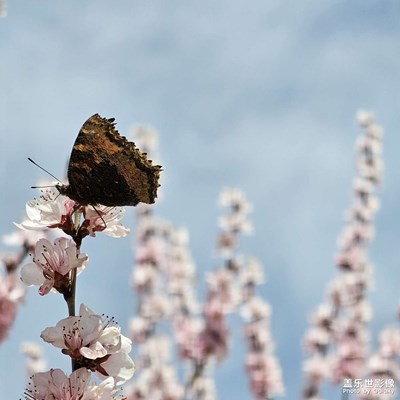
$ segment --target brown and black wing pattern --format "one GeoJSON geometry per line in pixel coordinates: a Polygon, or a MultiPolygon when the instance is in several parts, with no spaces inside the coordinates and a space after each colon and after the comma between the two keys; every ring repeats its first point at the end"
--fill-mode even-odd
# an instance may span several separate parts
{"type": "Polygon", "coordinates": [[[138,150],[135,145],[119,134],[115,127],[114,119],[105,119],[96,114],[88,119],[83,125],[74,144],[68,167],[68,177],[69,183],[68,196],[82,204],[101,204],[109,206],[137,205],[140,201],[149,204],[154,203],[157,193],[159,175],[161,166],[153,166],[151,161],[147,159],[146,155],[138,150]]]}

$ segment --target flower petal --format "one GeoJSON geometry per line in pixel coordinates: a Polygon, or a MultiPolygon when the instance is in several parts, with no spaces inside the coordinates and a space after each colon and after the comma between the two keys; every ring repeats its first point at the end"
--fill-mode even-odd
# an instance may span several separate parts
{"type": "Polygon", "coordinates": [[[127,354],[122,352],[118,352],[111,355],[102,365],[102,366],[109,376],[111,376],[114,378],[117,385],[120,385],[124,383],[132,377],[136,369],[135,364],[131,358],[127,354]]]}
{"type": "Polygon", "coordinates": [[[45,280],[45,278],[43,274],[43,270],[34,263],[30,263],[26,265],[21,269],[21,278],[22,282],[28,286],[36,285],[39,286],[43,284],[45,280]]]}

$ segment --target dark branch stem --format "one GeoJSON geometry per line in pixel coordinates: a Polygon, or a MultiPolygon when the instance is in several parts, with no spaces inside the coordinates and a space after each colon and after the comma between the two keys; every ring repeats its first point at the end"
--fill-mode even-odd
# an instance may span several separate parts
{"type": "MultiPolygon", "coordinates": [[[[76,307],[75,303],[76,297],[76,289],[77,273],[77,269],[73,268],[71,272],[71,279],[69,288],[68,292],[64,297],[66,301],[68,309],[68,316],[72,317],[76,316],[76,307]]],[[[79,235],[79,230],[82,212],[78,211],[74,215],[75,233],[73,237],[72,237],[76,245],[76,257],[78,258],[80,253],[80,249],[82,241],[82,239],[79,235]]],[[[79,368],[75,359],[71,357],[72,368],[72,372],[79,368]]]]}
{"type": "Polygon", "coordinates": [[[72,271],[71,278],[71,282],[69,290],[68,296],[66,299],[68,310],[68,315],[71,316],[75,316],[75,307],[76,283],[77,271],[75,267],[72,271]]]}

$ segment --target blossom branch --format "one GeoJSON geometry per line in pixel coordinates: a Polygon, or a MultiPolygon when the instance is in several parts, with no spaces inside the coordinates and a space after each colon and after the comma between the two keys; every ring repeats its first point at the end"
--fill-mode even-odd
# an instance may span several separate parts
{"type": "Polygon", "coordinates": [[[54,327],[46,328],[40,336],[43,340],[61,349],[62,353],[71,358],[72,374],[67,377],[60,369],[34,374],[25,393],[25,398],[35,400],[49,397],[59,400],[66,398],[108,399],[117,395],[116,387],[131,378],[135,370],[135,366],[128,354],[131,350],[131,341],[120,333],[120,328],[116,326],[113,320],[105,320],[84,305],[80,305],[79,316],[75,315],[76,280],[78,276],[87,266],[88,256],[80,251],[83,239],[88,236],[95,237],[97,232],[103,232],[114,237],[126,236],[128,230],[118,223],[125,211],[119,207],[91,206],[83,206],[64,196],[46,190],[40,198],[27,204],[27,218],[18,226],[26,231],[39,231],[45,229],[60,229],[71,238],[60,237],[52,241],[43,238],[37,241],[33,251],[32,262],[24,266],[21,272],[21,279],[26,285],[39,285],[39,294],[45,296],[51,291],[62,294],[68,308],[68,317],[58,322],[54,327]],[[98,375],[103,381],[100,385],[90,384],[90,371],[98,375]]]}
{"type": "MultiPolygon", "coordinates": [[[[139,351],[137,362],[140,372],[135,380],[128,389],[128,400],[134,400],[148,398],[156,398],[172,400],[178,400],[182,398],[183,390],[177,380],[175,368],[170,361],[171,339],[164,334],[160,333],[161,326],[171,314],[170,299],[167,298],[167,287],[169,280],[167,242],[172,229],[170,225],[156,217],[151,206],[141,204],[136,207],[135,265],[131,276],[132,287],[137,299],[137,311],[135,316],[130,322],[131,336],[135,342],[139,344],[139,351]]],[[[152,129],[141,127],[135,127],[135,142],[154,159],[154,150],[156,143],[156,133],[152,129]]]]}
{"type": "Polygon", "coordinates": [[[375,187],[380,183],[382,171],[381,146],[382,128],[374,123],[372,114],[362,111],[357,114],[357,122],[366,131],[357,141],[357,176],[353,182],[354,202],[347,214],[347,223],[339,239],[339,251],[335,258],[335,262],[340,274],[328,287],[328,300],[316,309],[311,318],[311,326],[305,337],[304,343],[310,358],[303,363],[303,370],[307,381],[303,391],[303,399],[317,399],[320,395],[320,386],[325,379],[331,378],[336,385],[346,379],[360,378],[365,372],[366,361],[368,354],[368,337],[367,324],[371,317],[371,311],[366,296],[372,281],[372,268],[367,257],[367,248],[374,236],[373,217],[378,208],[378,201],[374,194],[375,187]]]}
{"type": "Polygon", "coordinates": [[[10,234],[3,236],[3,241],[6,246],[19,246],[19,251],[2,253],[0,257],[4,270],[0,271],[0,342],[6,339],[8,333],[12,326],[17,314],[18,304],[21,303],[25,295],[25,288],[21,284],[18,275],[20,268],[27,256],[35,247],[35,243],[39,236],[37,234],[24,232],[18,230],[10,234]]]}
{"type": "Polygon", "coordinates": [[[263,299],[257,295],[257,286],[264,282],[264,276],[262,266],[256,259],[252,258],[245,260],[236,255],[239,233],[251,231],[251,225],[247,218],[247,213],[252,209],[243,192],[236,189],[222,191],[220,200],[222,205],[229,207],[230,211],[221,221],[221,230],[219,244],[223,244],[222,253],[226,258],[226,268],[232,275],[240,291],[239,296],[242,307],[241,313],[244,320],[244,327],[243,332],[247,347],[245,366],[250,382],[251,391],[255,399],[271,399],[275,396],[283,394],[284,389],[280,364],[274,353],[274,345],[269,328],[269,321],[271,312],[269,304],[263,299]]]}

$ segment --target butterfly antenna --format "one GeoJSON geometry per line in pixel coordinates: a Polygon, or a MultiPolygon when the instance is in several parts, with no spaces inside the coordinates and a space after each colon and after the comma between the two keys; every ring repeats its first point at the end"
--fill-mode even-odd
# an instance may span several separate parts
{"type": "MultiPolygon", "coordinates": [[[[48,171],[34,161],[30,158],[28,156],[28,160],[36,166],[42,170],[55,179],[59,182],[61,182],[61,180],[60,180],[48,171]]],[[[36,187],[31,187],[34,188],[36,187]]]]}
{"type": "Polygon", "coordinates": [[[93,204],[91,205],[101,219],[104,224],[104,228],[102,229],[106,229],[107,225],[105,221],[100,213],[94,205],[93,204]]]}

